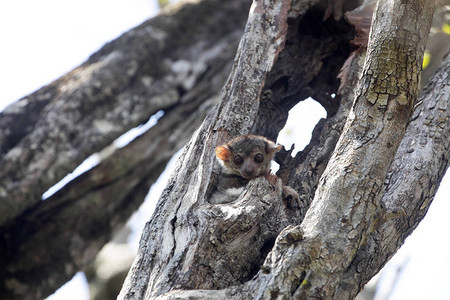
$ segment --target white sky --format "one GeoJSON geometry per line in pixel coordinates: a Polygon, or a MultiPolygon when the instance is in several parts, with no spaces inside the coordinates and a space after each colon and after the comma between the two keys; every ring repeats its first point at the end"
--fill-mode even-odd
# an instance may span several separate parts
{"type": "MultiPolygon", "coordinates": [[[[46,0],[16,0],[0,2],[0,35],[1,39],[0,56],[0,111],[9,103],[30,93],[64,74],[83,62],[106,42],[115,38],[125,31],[139,24],[156,13],[156,0],[90,0],[68,1],[46,0]]],[[[446,287],[450,279],[449,272],[450,268],[449,241],[448,235],[443,234],[450,226],[449,210],[450,180],[448,175],[442,183],[441,188],[426,218],[412,236],[408,238],[406,244],[387,266],[394,272],[400,262],[408,261],[392,294],[391,300],[416,299],[450,299],[450,289],[446,287]]],[[[287,129],[278,141],[289,148],[289,140],[295,140],[298,150],[308,141],[313,125],[323,113],[313,102],[296,111],[308,110],[302,116],[297,112],[291,112],[294,116],[287,125],[287,129]],[[302,120],[302,125],[298,126],[298,120],[302,120]]],[[[89,299],[84,275],[77,274],[76,278],[48,299],[54,300],[89,299]]],[[[158,199],[166,179],[161,179],[147,198],[158,199]]],[[[389,288],[392,284],[389,275],[381,275],[382,283],[389,288]]],[[[149,211],[153,209],[146,204],[146,215],[134,218],[147,221],[149,211]]],[[[385,299],[381,290],[376,300],[385,299]]]]}
{"type": "Polygon", "coordinates": [[[1,37],[0,60],[0,81],[1,85],[0,104],[0,110],[8,102],[19,99],[62,75],[83,62],[106,42],[115,38],[128,29],[141,23],[155,13],[157,8],[155,0],[89,0],[69,1],[47,0],[14,0],[14,1],[0,1],[0,27],[1,37]]]}

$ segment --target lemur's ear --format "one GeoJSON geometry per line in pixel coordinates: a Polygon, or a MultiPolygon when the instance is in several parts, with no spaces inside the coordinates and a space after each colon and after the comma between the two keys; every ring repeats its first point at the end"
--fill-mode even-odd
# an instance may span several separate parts
{"type": "Polygon", "coordinates": [[[215,153],[216,151],[216,156],[220,159],[224,161],[229,161],[231,157],[231,151],[227,148],[223,146],[218,146],[220,147],[216,147],[215,153]]]}
{"type": "Polygon", "coordinates": [[[280,149],[281,151],[282,145],[278,145],[271,141],[267,141],[268,144],[269,154],[272,154],[279,151],[280,149]]]}

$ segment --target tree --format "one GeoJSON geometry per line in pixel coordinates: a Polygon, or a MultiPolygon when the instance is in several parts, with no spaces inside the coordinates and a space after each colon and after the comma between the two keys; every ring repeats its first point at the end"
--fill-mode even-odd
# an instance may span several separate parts
{"type": "MultiPolygon", "coordinates": [[[[128,299],[210,297],[242,298],[323,297],[348,298],[354,296],[394,253],[425,214],[448,164],[449,131],[448,104],[448,55],[417,101],[419,72],[433,10],[432,2],[418,0],[405,3],[378,2],[367,53],[363,45],[351,52],[352,27],[341,17],[343,12],[358,7],[357,1],[334,1],[324,6],[320,1],[257,1],[253,4],[230,75],[215,106],[219,90],[226,75],[248,11],[249,1],[206,1],[184,6],[147,22],[106,46],[77,69],[10,107],[0,116],[2,130],[0,138],[1,217],[1,294],[8,298],[33,299],[47,295],[85,265],[139,204],[173,152],[184,144],[206,115],[205,119],[186,147],[175,172],[142,236],[140,250],[120,296],[128,299]],[[214,184],[214,147],[232,136],[251,132],[275,139],[286,119],[290,108],[310,95],[325,107],[329,116],[317,125],[311,143],[294,158],[285,150],[276,158],[280,165],[279,180],[255,179],[236,203],[212,206],[207,200],[208,188],[214,184]],[[42,194],[89,155],[104,148],[123,132],[143,122],[161,109],[165,114],[152,129],[128,146],[117,150],[93,168],[44,201],[40,199],[42,194]],[[281,180],[299,192],[300,204],[281,196],[281,180]],[[340,89],[337,75],[346,60],[340,89]]],[[[367,21],[365,10],[348,18],[360,31],[368,30],[359,21],[367,21]]]]}

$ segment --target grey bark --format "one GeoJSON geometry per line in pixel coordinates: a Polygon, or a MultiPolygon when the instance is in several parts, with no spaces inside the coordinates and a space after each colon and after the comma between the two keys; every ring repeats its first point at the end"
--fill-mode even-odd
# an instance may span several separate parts
{"type": "MultiPolygon", "coordinates": [[[[251,280],[248,274],[238,269],[244,261],[249,267],[265,257],[265,248],[257,245],[270,245],[270,237],[278,233],[279,228],[270,227],[270,234],[263,225],[274,223],[270,212],[278,205],[290,213],[303,215],[302,208],[285,207],[276,184],[265,192],[264,187],[274,184],[262,178],[252,182],[245,193],[234,204],[212,205],[207,202],[207,186],[214,184],[214,171],[213,148],[227,137],[239,134],[262,132],[270,136],[283,115],[275,113],[269,128],[262,128],[267,98],[273,101],[271,90],[261,93],[277,65],[270,69],[260,62],[273,63],[272,53],[280,52],[277,63],[282,60],[284,50],[273,50],[267,40],[278,41],[286,31],[285,24],[291,24],[285,16],[302,19],[312,3],[301,2],[300,9],[285,13],[291,3],[281,1],[276,3],[255,2],[246,29],[249,34],[243,37],[231,76],[222,95],[222,101],[205,122],[186,148],[179,165],[159,203],[156,214],[147,225],[142,236],[140,250],[119,298],[124,299],[208,299],[215,298],[238,299],[339,298],[339,296],[354,297],[363,284],[385,263],[388,251],[380,245],[376,252],[366,248],[372,235],[383,226],[402,216],[403,212],[383,205],[382,198],[385,179],[410,119],[418,93],[420,66],[433,11],[433,4],[427,1],[416,1],[405,3],[379,1],[367,56],[350,116],[324,172],[322,166],[308,174],[306,195],[301,192],[306,210],[311,193],[316,195],[302,223],[293,223],[281,232],[260,270],[251,280]],[[250,234],[260,255],[253,255],[253,261],[243,260],[239,255],[244,247],[236,249],[235,244],[245,245],[250,234]],[[370,268],[363,276],[358,275],[365,265],[357,264],[357,269],[348,270],[360,259],[361,252],[366,254],[370,268]],[[268,213],[252,219],[253,227],[245,226],[250,216],[255,217],[254,208],[267,206],[268,213]],[[247,76],[246,87],[242,89],[241,76],[247,76]],[[253,36],[261,33],[255,50],[253,36]],[[419,20],[416,27],[403,20],[419,20]],[[234,238],[230,240],[229,230],[234,238]]],[[[292,178],[307,159],[308,153],[303,153],[297,158],[300,164],[282,169],[282,177],[301,187],[303,180],[292,178]]],[[[321,136],[310,146],[309,151],[318,153],[333,149],[333,137],[328,140],[331,145],[326,146],[326,139],[321,136]]],[[[439,168],[431,171],[438,183],[449,159],[443,159],[439,168]]],[[[340,132],[339,111],[336,116],[327,120],[340,132]]],[[[295,162],[285,153],[280,162],[295,162]]],[[[316,162],[329,161],[330,151],[316,162]]],[[[448,149],[443,139],[438,143],[442,149],[448,149]]],[[[445,111],[446,120],[442,126],[448,127],[448,115],[445,111]]],[[[358,56],[355,60],[356,67],[361,60],[358,56]]],[[[422,195],[417,195],[417,201],[423,201],[422,195]]],[[[444,97],[448,97],[448,90],[444,88],[444,97]]],[[[313,170],[316,163],[309,160],[313,170]]],[[[395,172],[402,173],[394,164],[395,172]]],[[[428,188],[436,184],[428,182],[428,188]]],[[[287,38],[286,49],[291,41],[287,38]]],[[[431,197],[436,189],[431,188],[431,197]]],[[[282,218],[282,224],[289,220],[282,218]]]]}
{"type": "MultiPolygon", "coordinates": [[[[337,87],[336,77],[340,64],[331,60],[333,54],[343,63],[348,54],[345,50],[351,35],[344,24],[328,23],[323,32],[312,29],[315,21],[323,25],[320,10],[307,13],[313,2],[303,8],[300,2],[296,11],[292,10],[292,32],[286,32],[288,2],[281,2],[265,6],[258,2],[253,9],[229,79],[224,88],[221,102],[208,117],[185,150],[180,160],[180,164],[158,204],[155,214],[144,230],[139,253],[119,298],[136,298],[153,297],[175,288],[212,288],[241,283],[250,278],[257,270],[239,272],[240,262],[250,266],[260,264],[268,247],[273,243],[273,238],[282,227],[268,228],[271,232],[266,232],[266,224],[275,222],[264,214],[254,216],[236,206],[236,213],[231,215],[236,224],[232,231],[233,235],[252,239],[256,241],[254,245],[259,255],[252,254],[243,261],[240,254],[226,251],[219,252],[216,248],[226,249],[228,239],[220,240],[219,244],[210,237],[209,228],[217,228],[218,232],[227,231],[229,220],[213,217],[217,215],[228,216],[226,208],[217,208],[208,204],[205,199],[215,165],[212,148],[234,135],[250,132],[270,136],[276,134],[284,124],[289,109],[293,106],[295,97],[307,97],[309,92],[318,90],[313,85],[326,87],[314,93],[331,112],[336,109],[337,103],[332,101],[331,94],[337,87]],[[287,33],[291,38],[270,77],[266,76],[276,56],[284,45],[283,36],[287,33]],[[248,219],[250,214],[254,224],[251,231],[246,225],[238,226],[240,220],[248,219]],[[295,55],[297,49],[313,49],[311,56],[295,55]],[[325,31],[336,39],[324,41],[322,35],[325,31]],[[205,269],[199,275],[198,260],[205,269]],[[297,65],[303,66],[302,72],[298,71],[297,65]],[[218,270],[219,275],[209,276],[218,270]],[[292,65],[292,59],[299,63],[292,65]]],[[[274,216],[273,212],[282,201],[279,189],[273,188],[270,194],[274,199],[270,202],[260,201],[257,197],[251,198],[252,212],[268,210],[266,214],[274,216]]],[[[260,194],[264,187],[260,187],[265,181],[250,186],[249,194],[260,194]]],[[[282,207],[278,211],[286,211],[288,215],[295,215],[296,208],[282,207]]],[[[282,226],[286,219],[280,218],[282,226]]]]}
{"type": "MultiPolygon", "coordinates": [[[[180,102],[183,97],[193,98],[185,93],[192,90],[200,77],[223,67],[232,55],[235,43],[242,33],[242,29],[234,23],[242,24],[249,1],[236,1],[224,7],[214,2],[206,2],[196,9],[189,5],[177,13],[177,18],[158,17],[130,31],[117,40],[108,44],[85,63],[57,81],[10,106],[2,113],[1,152],[4,156],[1,162],[0,210],[7,212],[0,216],[0,224],[10,221],[22,211],[39,202],[42,194],[92,153],[103,149],[124,132],[144,122],[159,110],[166,110],[180,102]],[[204,24],[208,22],[217,26],[215,35],[208,35],[204,24]],[[192,25],[190,34],[185,34],[183,28],[192,25]],[[190,20],[193,14],[204,17],[195,21],[190,20]],[[203,8],[204,14],[199,13],[203,8]],[[199,57],[199,53],[206,53],[199,57]]],[[[212,92],[200,93],[200,97],[211,97],[212,92]]],[[[212,84],[218,84],[213,78],[212,84]]]]}
{"type": "Polygon", "coordinates": [[[207,1],[194,5],[187,5],[148,21],[108,44],[81,66],[56,81],[6,108],[0,115],[0,225],[0,283],[0,299],[34,299],[43,298],[51,293],[94,259],[95,255],[110,238],[113,231],[122,226],[137,208],[173,153],[183,146],[218,99],[218,94],[228,74],[250,5],[249,1],[207,1]],[[160,109],[165,112],[157,125],[126,147],[117,150],[93,169],[83,174],[47,200],[41,201],[42,194],[90,155],[107,147],[121,134],[147,120],[160,109]]]}
{"type": "Polygon", "coordinates": [[[336,294],[336,298],[345,298],[355,295],[365,282],[369,281],[395,253],[424,217],[437,191],[439,184],[446,172],[450,159],[450,75],[448,71],[450,67],[450,55],[447,54],[436,73],[430,80],[429,84],[422,90],[409,126],[397,154],[384,183],[384,192],[381,202],[387,213],[375,230],[368,237],[367,243],[359,249],[349,268],[345,273],[336,294]],[[350,287],[345,283],[355,281],[362,283],[350,287]]]}
{"type": "Polygon", "coordinates": [[[360,247],[366,244],[367,237],[389,213],[381,204],[382,188],[387,173],[404,133],[412,112],[417,95],[419,82],[419,72],[432,17],[433,4],[428,1],[415,1],[404,3],[385,1],[378,1],[372,25],[366,59],[355,97],[354,103],[341,136],[328,165],[321,178],[313,200],[301,224],[283,231],[265,262],[263,271],[255,281],[259,281],[250,288],[259,292],[255,298],[282,298],[288,296],[295,298],[332,298],[343,274],[354,259],[354,255],[360,247]],[[415,27],[406,20],[418,21],[415,27]]]}

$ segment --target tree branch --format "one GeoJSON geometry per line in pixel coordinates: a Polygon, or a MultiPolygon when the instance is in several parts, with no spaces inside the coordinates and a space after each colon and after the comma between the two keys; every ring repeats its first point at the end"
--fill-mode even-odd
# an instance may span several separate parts
{"type": "Polygon", "coordinates": [[[43,298],[51,293],[92,260],[114,231],[126,221],[142,202],[150,187],[157,178],[174,152],[183,146],[218,99],[218,94],[229,72],[248,12],[249,1],[204,1],[196,5],[187,5],[148,21],[108,44],[81,66],[48,86],[10,106],[0,114],[0,123],[6,130],[0,132],[1,151],[6,154],[0,158],[0,188],[3,225],[0,229],[0,280],[0,297],[10,299],[30,299],[43,298]],[[154,127],[123,149],[118,149],[97,166],[78,177],[45,201],[41,201],[41,194],[94,151],[101,150],[126,130],[143,122],[159,110],[164,110],[164,115],[154,127]],[[124,72],[127,66],[134,66],[130,72],[124,72]],[[25,124],[20,129],[14,124],[25,124]],[[186,24],[192,27],[185,31],[186,24]]]}
{"type": "MultiPolygon", "coordinates": [[[[211,270],[225,270],[216,264],[226,261],[224,255],[229,259],[234,255],[229,252],[218,252],[215,248],[217,243],[209,238],[204,239],[205,234],[213,228],[223,228],[214,222],[222,221],[221,215],[226,219],[222,212],[213,212],[222,210],[234,220],[234,214],[250,217],[245,211],[234,213],[233,207],[211,205],[205,201],[214,164],[213,149],[218,144],[235,135],[249,132],[258,113],[259,99],[266,78],[284,44],[287,27],[287,15],[290,5],[289,1],[266,2],[258,1],[253,3],[244,35],[241,41],[231,74],[224,88],[221,101],[218,106],[205,120],[202,126],[185,149],[180,159],[179,167],[170,180],[167,188],[158,203],[157,212],[144,229],[139,252],[119,296],[120,299],[142,299],[146,297],[155,297],[180,286],[196,288],[221,286],[222,277],[214,278],[195,276],[198,266],[194,262],[200,255],[207,272],[211,265],[216,267],[211,270]],[[214,255],[195,254],[197,249],[203,249],[204,245],[208,245],[214,255]],[[164,233],[156,236],[155,232],[164,233]]],[[[256,190],[265,189],[270,190],[269,199],[280,200],[279,189],[272,189],[266,180],[263,178],[257,181],[262,187],[253,186],[249,191],[249,195],[256,190]]],[[[273,206],[275,201],[260,200],[255,197],[249,200],[254,206],[264,212],[264,206],[273,206]]],[[[234,229],[255,236],[261,229],[260,221],[243,224],[254,224],[256,232],[245,227],[234,229]]],[[[234,273],[228,284],[248,279],[248,275],[244,278],[233,272],[233,266],[228,265],[230,273],[234,273]]],[[[260,256],[248,259],[260,260],[260,256]]]]}
{"type": "Polygon", "coordinates": [[[223,2],[211,0],[201,2],[198,6],[190,4],[146,22],[105,46],[82,65],[49,85],[9,106],[0,115],[0,126],[7,129],[0,132],[0,153],[4,154],[0,161],[0,218],[0,225],[10,221],[27,209],[40,202],[42,194],[93,153],[101,150],[126,131],[146,121],[159,110],[166,110],[182,101],[183,95],[193,89],[197,82],[215,63],[224,66],[229,58],[220,59],[222,53],[229,54],[229,45],[233,47],[241,35],[250,2],[241,0],[223,2]],[[207,29],[215,31],[212,36],[207,29]],[[187,33],[184,28],[191,26],[187,33]]]}
{"type": "Polygon", "coordinates": [[[374,16],[365,65],[353,108],[330,162],[322,176],[313,201],[301,225],[287,229],[279,236],[273,250],[265,262],[267,274],[260,273],[257,280],[260,293],[255,298],[265,298],[275,295],[290,295],[295,298],[327,298],[332,297],[341,277],[352,261],[359,247],[365,243],[368,235],[373,231],[375,220],[379,214],[384,214],[381,204],[381,192],[386,175],[400,143],[412,112],[418,89],[418,80],[427,34],[430,28],[433,9],[433,4],[428,1],[414,1],[406,3],[379,1],[374,16]],[[411,24],[401,20],[417,20],[421,21],[411,29],[411,24]]]}
{"type": "Polygon", "coordinates": [[[384,194],[381,201],[386,211],[385,217],[379,220],[375,231],[370,234],[366,245],[359,250],[342,280],[336,294],[337,298],[349,298],[354,297],[361,287],[375,275],[400,247],[416,227],[425,215],[438,189],[437,183],[441,181],[448,167],[450,159],[450,80],[448,71],[450,67],[450,55],[447,55],[434,76],[430,79],[429,83],[422,91],[418,100],[418,104],[388,175],[384,188],[384,194]]]}

